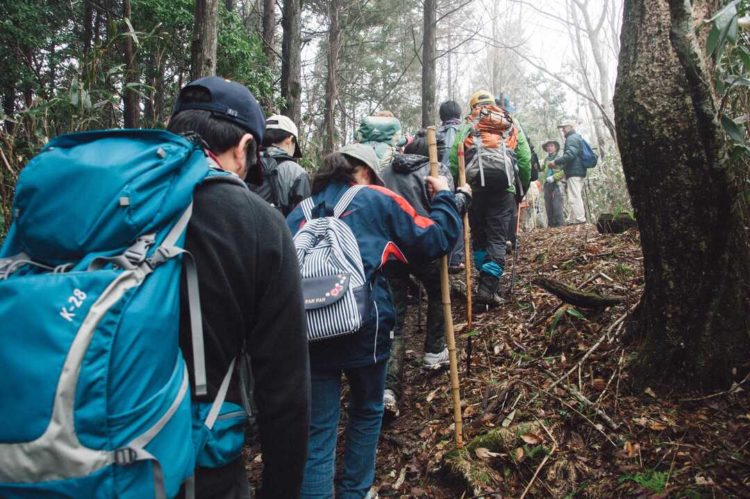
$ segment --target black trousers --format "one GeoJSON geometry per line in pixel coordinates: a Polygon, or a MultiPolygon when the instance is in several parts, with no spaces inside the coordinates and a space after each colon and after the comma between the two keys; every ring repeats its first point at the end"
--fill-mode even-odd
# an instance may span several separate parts
{"type": "MultiPolygon", "coordinates": [[[[204,468],[196,468],[195,481],[195,499],[252,499],[253,495],[245,468],[245,462],[242,456],[231,463],[223,467],[214,469],[204,468]]],[[[177,497],[182,498],[186,497],[183,485],[177,497]]]]}
{"type": "MultiPolygon", "coordinates": [[[[474,189],[473,197],[469,212],[473,248],[475,252],[485,251],[487,256],[485,261],[493,261],[505,268],[506,243],[514,234],[514,222],[516,214],[515,194],[504,190],[494,190],[490,188],[474,189]]],[[[481,268],[482,262],[476,262],[477,267],[481,268]]]]}

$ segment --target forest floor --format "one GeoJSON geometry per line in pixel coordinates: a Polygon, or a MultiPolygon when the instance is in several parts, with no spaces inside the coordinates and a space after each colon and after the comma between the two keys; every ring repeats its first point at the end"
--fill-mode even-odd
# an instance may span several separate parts
{"type": "MultiPolygon", "coordinates": [[[[379,449],[376,482],[381,497],[602,497],[625,496],[661,497],[750,496],[750,398],[740,385],[726,393],[689,396],[633,389],[631,366],[638,344],[626,338],[626,318],[639,301],[643,288],[642,258],[637,232],[601,236],[592,225],[522,232],[513,299],[506,305],[476,317],[473,332],[465,331],[466,316],[463,298],[455,292],[453,311],[457,334],[465,452],[453,453],[453,415],[448,371],[428,373],[421,370],[422,334],[418,333],[418,306],[413,304],[407,324],[407,351],[399,418],[385,422],[379,449]],[[578,288],[623,297],[623,303],[597,312],[568,305],[530,282],[536,277],[549,277],[578,288]],[[473,350],[470,375],[466,373],[467,334],[472,334],[473,350]]],[[[508,287],[510,271],[502,284],[508,287]]]]}
{"type": "MultiPolygon", "coordinates": [[[[375,487],[381,497],[475,498],[484,497],[750,497],[750,399],[742,384],[715,394],[670,394],[650,388],[635,390],[631,366],[639,343],[627,337],[627,318],[638,302],[643,290],[643,269],[638,234],[634,230],[618,235],[599,235],[592,224],[521,233],[514,296],[505,305],[475,317],[473,330],[467,332],[463,276],[453,276],[453,318],[456,326],[465,449],[455,451],[452,403],[448,370],[426,373],[421,367],[425,304],[412,304],[406,326],[407,347],[398,418],[385,420],[378,453],[375,487]],[[624,298],[620,304],[596,311],[569,305],[531,283],[537,277],[552,278],[579,289],[624,298]],[[470,373],[466,372],[467,344],[470,336],[473,344],[470,373]]],[[[249,465],[257,479],[259,459],[249,465]]],[[[502,285],[507,289],[511,272],[507,272],[502,285]]]]}

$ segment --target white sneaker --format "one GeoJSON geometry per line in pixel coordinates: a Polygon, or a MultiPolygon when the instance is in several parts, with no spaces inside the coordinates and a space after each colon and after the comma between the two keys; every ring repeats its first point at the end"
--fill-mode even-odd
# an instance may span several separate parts
{"type": "Polygon", "coordinates": [[[389,413],[393,417],[398,417],[399,413],[397,404],[397,400],[394,392],[390,389],[385,389],[383,399],[385,412],[389,413]]]}
{"type": "Polygon", "coordinates": [[[423,357],[423,368],[433,370],[441,369],[449,364],[449,355],[448,350],[446,347],[444,350],[438,353],[425,353],[423,357]]]}

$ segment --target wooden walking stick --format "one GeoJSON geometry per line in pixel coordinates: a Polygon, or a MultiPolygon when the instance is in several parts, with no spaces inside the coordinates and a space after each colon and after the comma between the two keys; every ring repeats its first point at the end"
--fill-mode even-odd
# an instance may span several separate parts
{"type": "MultiPolygon", "coordinates": [[[[446,342],[448,346],[450,369],[450,379],[454,410],[455,442],[457,448],[463,448],[462,433],[462,418],[460,394],[455,338],[450,299],[450,287],[448,273],[448,260],[446,254],[441,259],[440,271],[442,300],[444,316],[446,342]]],[[[439,174],[439,170],[437,153],[436,130],[434,126],[429,126],[427,130],[427,138],[429,150],[430,175],[436,178],[439,174]]]]}
{"type": "MultiPolygon", "coordinates": [[[[469,334],[467,341],[466,353],[467,357],[466,362],[466,376],[470,375],[471,367],[471,360],[473,351],[472,336],[473,325],[472,280],[472,260],[470,231],[470,227],[468,213],[465,213],[463,219],[463,235],[464,239],[466,292],[467,304],[467,324],[466,329],[469,334]]],[[[465,160],[464,145],[462,140],[457,146],[458,160],[458,170],[459,186],[466,185],[465,160]]]]}

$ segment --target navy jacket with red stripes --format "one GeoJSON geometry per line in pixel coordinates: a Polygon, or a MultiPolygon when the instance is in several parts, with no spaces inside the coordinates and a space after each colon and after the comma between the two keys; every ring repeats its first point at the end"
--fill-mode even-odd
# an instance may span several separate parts
{"type": "MultiPolygon", "coordinates": [[[[387,359],[390,351],[391,334],[395,321],[395,313],[387,282],[381,270],[391,259],[403,262],[429,261],[448,253],[461,233],[461,224],[454,194],[447,191],[438,192],[432,200],[429,217],[422,216],[402,197],[383,187],[371,185],[358,192],[341,218],[350,228],[358,241],[366,278],[372,285],[372,304],[365,324],[361,330],[351,335],[310,343],[310,359],[312,369],[340,369],[366,366],[387,359]]],[[[312,212],[313,217],[330,216],[336,203],[349,186],[341,183],[334,183],[313,197],[315,207],[312,212]]],[[[305,220],[301,210],[298,206],[286,219],[293,236],[304,225],[305,220]]]]}

